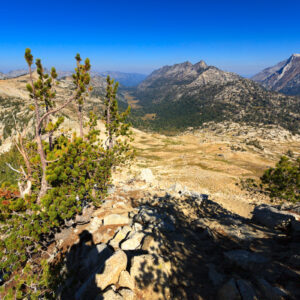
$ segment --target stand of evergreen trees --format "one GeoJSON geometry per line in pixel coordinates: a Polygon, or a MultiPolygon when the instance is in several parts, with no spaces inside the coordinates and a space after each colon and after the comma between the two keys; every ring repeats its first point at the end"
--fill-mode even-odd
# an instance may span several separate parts
{"type": "Polygon", "coordinates": [[[110,183],[113,169],[130,161],[135,153],[130,145],[131,135],[130,125],[125,122],[130,110],[119,113],[116,97],[118,85],[108,77],[104,112],[102,116],[96,116],[92,111],[85,117],[83,108],[87,97],[91,90],[89,73],[91,66],[87,58],[82,65],[80,54],[76,55],[76,68],[73,76],[74,86],[74,94],[63,103],[58,106],[55,88],[57,84],[57,76],[56,71],[53,67],[50,75],[46,74],[40,59],[36,59],[37,81],[32,71],[33,59],[30,49],[26,49],[25,56],[29,68],[30,80],[27,87],[32,103],[31,108],[34,112],[35,138],[30,141],[26,131],[16,128],[18,132],[13,149],[7,157],[1,157],[6,169],[10,172],[6,182],[1,184],[0,193],[0,278],[2,282],[0,293],[0,299],[26,299],[55,298],[55,289],[59,271],[58,265],[48,264],[47,248],[54,239],[54,234],[63,228],[66,223],[82,212],[83,208],[89,206],[100,206],[103,198],[107,192],[107,188],[110,183]],[[64,120],[59,114],[63,108],[71,104],[75,102],[78,112],[79,135],[75,132],[61,133],[60,128],[64,120]],[[100,140],[100,132],[97,128],[97,122],[98,118],[102,119],[106,126],[106,140],[100,140]]]}

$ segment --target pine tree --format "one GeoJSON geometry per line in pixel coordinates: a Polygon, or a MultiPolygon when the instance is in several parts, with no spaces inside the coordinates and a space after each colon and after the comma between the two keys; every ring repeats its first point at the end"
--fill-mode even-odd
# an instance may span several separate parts
{"type": "Polygon", "coordinates": [[[262,186],[265,191],[273,198],[277,198],[294,202],[300,201],[300,156],[296,159],[289,158],[285,156],[282,156],[279,161],[274,168],[270,168],[266,170],[261,178],[262,186]]]}
{"type": "Polygon", "coordinates": [[[5,282],[0,293],[0,298],[6,293],[8,299],[22,299],[55,298],[55,291],[57,278],[57,273],[53,273],[54,267],[42,258],[42,254],[53,240],[54,233],[65,226],[66,221],[70,222],[87,205],[99,206],[105,196],[113,168],[123,164],[133,157],[134,152],[130,145],[131,136],[130,125],[125,121],[130,109],[119,115],[116,97],[117,86],[112,80],[108,79],[107,95],[105,103],[104,117],[106,123],[107,139],[106,143],[100,139],[100,132],[97,127],[98,123],[97,116],[91,112],[88,121],[84,124],[84,98],[89,90],[90,75],[89,77],[90,64],[88,58],[82,66],[80,55],[76,56],[77,66],[73,77],[75,86],[74,95],[58,107],[55,102],[56,97],[55,88],[57,75],[55,69],[51,69],[51,75],[45,74],[41,61],[36,59],[38,79],[34,82],[32,69],[33,59],[30,50],[26,48],[25,57],[29,67],[30,81],[27,87],[34,104],[35,141],[28,140],[26,135],[19,133],[15,143],[19,153],[18,158],[21,164],[19,169],[8,164],[19,175],[19,182],[23,181],[29,183],[29,192],[25,193],[26,188],[5,184],[0,189],[0,236],[4,237],[0,241],[0,269],[6,281],[14,288],[8,289],[5,282]],[[76,133],[54,134],[63,121],[63,117],[58,117],[56,122],[52,122],[52,117],[74,100],[77,104],[79,113],[80,137],[76,133]],[[83,130],[84,125],[87,129],[85,136],[83,130]]]}

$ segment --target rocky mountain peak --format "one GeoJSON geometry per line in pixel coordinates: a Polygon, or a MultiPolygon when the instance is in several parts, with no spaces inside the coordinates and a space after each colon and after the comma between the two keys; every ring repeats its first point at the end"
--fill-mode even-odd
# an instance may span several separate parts
{"type": "Polygon", "coordinates": [[[265,69],[259,73],[252,77],[252,80],[258,82],[268,89],[284,93],[290,95],[300,95],[300,54],[295,53],[290,56],[287,60],[283,61],[272,67],[265,69]]]}
{"type": "Polygon", "coordinates": [[[198,63],[194,64],[194,68],[199,69],[205,69],[209,66],[202,60],[201,59],[198,63]]]}
{"type": "Polygon", "coordinates": [[[291,55],[293,56],[292,57],[298,58],[297,57],[299,58],[300,56],[300,54],[295,53],[291,55]]]}
{"type": "Polygon", "coordinates": [[[240,77],[236,74],[225,72],[213,66],[209,66],[201,59],[198,63],[193,64],[188,61],[170,66],[165,66],[155,71],[151,74],[138,86],[138,90],[144,90],[150,87],[152,88],[157,87],[164,85],[171,86],[186,85],[193,86],[197,86],[209,84],[216,84],[234,81],[239,79],[240,77]]]}

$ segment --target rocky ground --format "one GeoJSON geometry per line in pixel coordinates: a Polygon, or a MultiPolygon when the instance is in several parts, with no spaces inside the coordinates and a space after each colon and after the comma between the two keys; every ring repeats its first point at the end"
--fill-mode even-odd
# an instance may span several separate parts
{"type": "Polygon", "coordinates": [[[59,289],[60,299],[229,299],[300,299],[300,260],[299,251],[300,247],[299,206],[290,206],[273,207],[261,205],[255,208],[252,219],[248,219],[232,213],[213,201],[209,200],[209,196],[182,189],[180,185],[175,184],[167,191],[148,183],[152,180],[150,172],[143,172],[139,179],[124,183],[110,189],[110,194],[98,210],[86,209],[82,216],[77,217],[74,224],[56,235],[56,242],[49,261],[55,261],[57,253],[64,253],[64,282],[59,289]]]}

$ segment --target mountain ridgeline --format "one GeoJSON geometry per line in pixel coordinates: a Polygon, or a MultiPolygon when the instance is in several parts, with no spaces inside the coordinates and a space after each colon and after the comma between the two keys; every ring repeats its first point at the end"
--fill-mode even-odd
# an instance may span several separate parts
{"type": "Polygon", "coordinates": [[[132,113],[132,121],[135,126],[165,132],[180,131],[190,127],[200,127],[203,123],[211,121],[218,122],[227,121],[242,122],[254,124],[277,124],[295,133],[299,132],[300,110],[300,98],[288,96],[267,90],[254,81],[243,78],[236,74],[223,71],[213,66],[208,66],[203,60],[195,64],[188,62],[162,67],[151,74],[134,89],[130,90],[131,95],[137,100],[132,113]]]}
{"type": "Polygon", "coordinates": [[[300,95],[300,54],[294,54],[286,60],[280,62],[276,65],[265,69],[251,78],[253,80],[259,83],[267,89],[283,93],[289,95],[300,95]]]}

